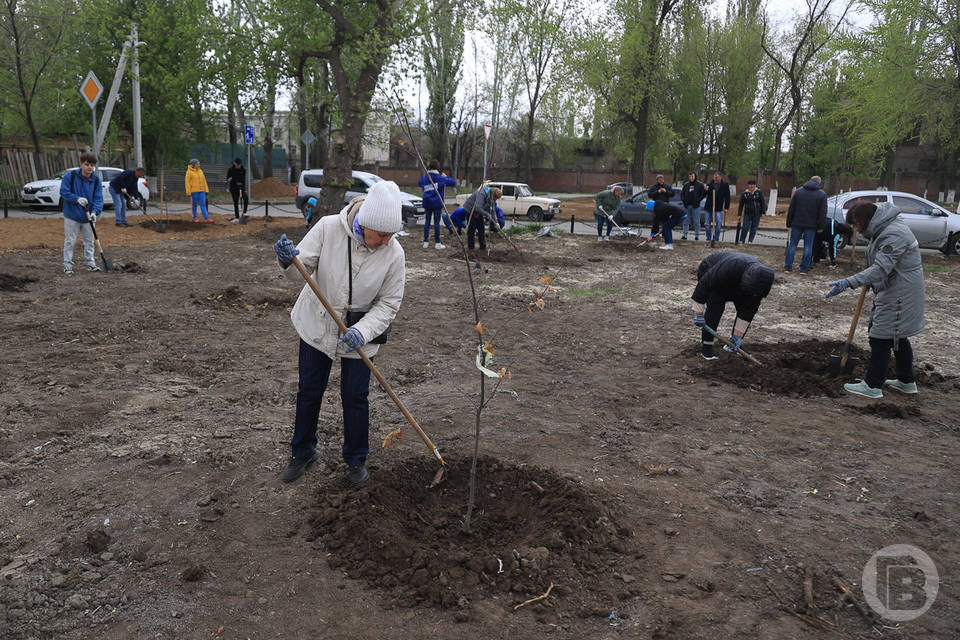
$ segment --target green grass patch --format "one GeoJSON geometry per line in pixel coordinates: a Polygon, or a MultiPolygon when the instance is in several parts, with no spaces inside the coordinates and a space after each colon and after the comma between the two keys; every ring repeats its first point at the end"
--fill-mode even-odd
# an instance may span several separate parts
{"type": "Polygon", "coordinates": [[[603,288],[599,289],[568,289],[563,292],[573,295],[588,297],[593,297],[603,295],[619,294],[620,290],[616,288],[603,288]]]}
{"type": "Polygon", "coordinates": [[[924,265],[923,269],[925,273],[932,273],[949,271],[952,269],[945,265],[924,265]]]}
{"type": "Polygon", "coordinates": [[[507,233],[512,236],[539,232],[542,229],[543,225],[539,223],[530,223],[528,224],[515,224],[507,229],[507,233]]]}

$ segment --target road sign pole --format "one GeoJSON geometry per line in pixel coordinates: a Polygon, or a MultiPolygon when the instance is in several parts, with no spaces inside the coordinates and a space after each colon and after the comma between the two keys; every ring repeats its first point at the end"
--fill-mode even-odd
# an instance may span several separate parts
{"type": "Polygon", "coordinates": [[[315,139],[316,139],[313,133],[308,128],[301,137],[301,142],[303,142],[305,150],[305,164],[304,169],[309,169],[310,146],[315,139]]]}
{"type": "Polygon", "coordinates": [[[484,124],[484,134],[485,138],[484,145],[484,151],[482,179],[486,183],[487,165],[487,146],[488,142],[492,129],[492,125],[484,124]]]}
{"type": "Polygon", "coordinates": [[[92,117],[93,133],[92,142],[93,154],[97,157],[99,163],[99,150],[97,144],[97,127],[96,112],[95,105],[91,106],[92,117]]]}

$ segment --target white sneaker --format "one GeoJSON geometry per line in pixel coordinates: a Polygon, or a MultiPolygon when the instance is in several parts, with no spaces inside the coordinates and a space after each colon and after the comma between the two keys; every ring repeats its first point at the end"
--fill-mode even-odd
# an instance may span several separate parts
{"type": "Polygon", "coordinates": [[[602,236],[598,236],[597,238],[597,242],[601,242],[603,241],[603,237],[602,236]]]}
{"type": "Polygon", "coordinates": [[[446,249],[445,245],[444,245],[441,243],[436,243],[435,245],[435,249],[439,250],[443,250],[446,249]]]}
{"type": "Polygon", "coordinates": [[[396,232],[395,236],[401,237],[405,237],[410,235],[411,234],[405,231],[406,230],[403,230],[396,232]]]}
{"type": "Polygon", "coordinates": [[[608,235],[604,237],[604,241],[608,242],[611,241],[611,237],[608,235]]]}
{"type": "Polygon", "coordinates": [[[674,248],[673,244],[666,244],[659,247],[662,250],[674,250],[674,248]]]}
{"type": "Polygon", "coordinates": [[[424,242],[423,243],[423,248],[425,249],[429,248],[429,243],[430,242],[426,241],[424,242]]]}

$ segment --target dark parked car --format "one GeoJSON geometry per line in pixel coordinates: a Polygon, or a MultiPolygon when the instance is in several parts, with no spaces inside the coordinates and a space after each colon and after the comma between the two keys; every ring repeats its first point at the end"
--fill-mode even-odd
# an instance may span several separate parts
{"type": "MultiPolygon", "coordinates": [[[[653,212],[646,209],[646,203],[650,199],[647,193],[647,188],[643,188],[636,194],[626,199],[622,202],[621,209],[624,219],[628,224],[651,225],[653,220],[653,212]]],[[[668,203],[682,207],[681,192],[681,187],[672,187],[673,193],[668,203]]]]}

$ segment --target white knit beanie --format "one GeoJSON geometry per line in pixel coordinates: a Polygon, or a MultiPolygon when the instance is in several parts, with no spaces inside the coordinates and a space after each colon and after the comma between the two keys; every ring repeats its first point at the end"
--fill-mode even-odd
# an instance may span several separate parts
{"type": "Polygon", "coordinates": [[[356,220],[362,227],[381,232],[394,233],[402,230],[402,206],[400,196],[400,191],[396,183],[392,181],[382,181],[374,184],[367,193],[360,207],[356,220]]]}

